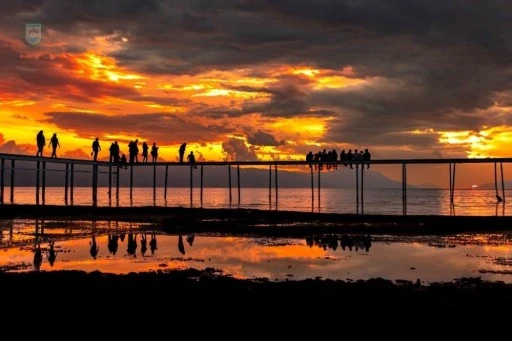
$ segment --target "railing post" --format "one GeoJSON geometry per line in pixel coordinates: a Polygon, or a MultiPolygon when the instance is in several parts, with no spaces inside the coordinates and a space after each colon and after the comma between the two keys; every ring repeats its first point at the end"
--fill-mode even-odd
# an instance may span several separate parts
{"type": "Polygon", "coordinates": [[[271,207],[271,184],[272,172],[272,168],[270,164],[269,167],[269,206],[271,207]]]}
{"type": "Polygon", "coordinates": [[[201,208],[203,205],[203,165],[201,165],[200,174],[200,202],[201,208]]]}
{"type": "Polygon", "coordinates": [[[111,200],[112,184],[112,166],[113,165],[109,164],[108,177],[108,196],[109,200],[111,200]]]}
{"type": "Polygon", "coordinates": [[[69,163],[66,163],[65,166],[65,191],[64,195],[65,199],[65,205],[68,205],[68,189],[69,167],[69,163]]]}
{"type": "Polygon", "coordinates": [[[45,198],[46,180],[46,161],[43,161],[42,164],[42,203],[44,206],[45,202],[45,198]]]}
{"type": "Polygon", "coordinates": [[[238,205],[240,205],[241,201],[241,192],[240,175],[240,166],[238,163],[237,168],[237,177],[238,195],[238,205]]]}
{"type": "Polygon", "coordinates": [[[190,164],[190,176],[189,174],[190,180],[190,205],[192,208],[193,204],[193,166],[194,165],[190,164]]]}
{"type": "Polygon", "coordinates": [[[314,210],[314,178],[312,165],[310,163],[310,170],[311,188],[311,196],[312,210],[314,210]]]}
{"type": "Polygon", "coordinates": [[[94,165],[93,163],[93,183],[92,196],[93,206],[97,206],[97,196],[98,178],[98,166],[96,162],[94,165]]]}
{"type": "Polygon", "coordinates": [[[361,214],[364,215],[364,164],[361,164],[361,192],[360,196],[361,208],[361,214]]]}
{"type": "Polygon", "coordinates": [[[74,198],[74,163],[71,163],[71,167],[70,182],[70,203],[73,204],[74,198]]]}
{"type": "Polygon", "coordinates": [[[166,202],[167,198],[167,194],[168,180],[168,166],[166,163],[165,167],[165,171],[164,188],[164,199],[166,202]]]}
{"type": "Polygon", "coordinates": [[[229,196],[229,203],[231,206],[232,202],[232,192],[231,175],[231,167],[229,163],[228,165],[228,178],[229,196]]]}
{"type": "Polygon", "coordinates": [[[118,166],[116,172],[116,199],[117,205],[119,202],[119,197],[120,179],[120,166],[118,166]]]}
{"type": "Polygon", "coordinates": [[[13,158],[11,161],[11,170],[10,189],[10,202],[13,203],[14,203],[14,193],[15,185],[14,187],[15,177],[15,161],[13,158]]]}
{"type": "Polygon", "coordinates": [[[153,201],[155,204],[156,200],[156,163],[153,163],[153,201]]]}
{"type": "Polygon", "coordinates": [[[278,170],[277,163],[273,166],[275,166],[274,171],[275,169],[275,193],[276,209],[277,211],[278,203],[278,170]]]}
{"type": "Polygon", "coordinates": [[[450,202],[450,206],[453,202],[453,193],[452,176],[452,164],[450,161],[449,166],[449,188],[450,202]]]}
{"type": "Polygon", "coordinates": [[[39,200],[40,182],[40,161],[37,161],[36,166],[36,204],[39,205],[39,200]]]}
{"type": "Polygon", "coordinates": [[[505,201],[505,197],[506,199],[505,192],[505,186],[504,179],[503,166],[503,162],[500,162],[501,174],[502,190],[502,197],[504,203],[505,201]]]}
{"type": "Polygon", "coordinates": [[[4,202],[4,182],[5,164],[5,159],[1,159],[1,163],[0,178],[0,203],[3,204],[4,202]]]}
{"type": "Polygon", "coordinates": [[[320,211],[321,195],[321,177],[320,162],[318,165],[317,186],[318,202],[318,207],[320,211]]]}
{"type": "Polygon", "coordinates": [[[132,204],[133,192],[133,164],[131,164],[130,167],[130,180],[129,193],[130,201],[132,204]]]}
{"type": "Polygon", "coordinates": [[[356,161],[355,167],[356,183],[356,213],[359,214],[359,171],[359,165],[356,161]]]}

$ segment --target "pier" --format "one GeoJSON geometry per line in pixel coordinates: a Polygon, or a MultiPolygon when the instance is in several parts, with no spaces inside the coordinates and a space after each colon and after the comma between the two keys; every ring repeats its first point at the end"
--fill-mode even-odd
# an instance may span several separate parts
{"type": "Polygon", "coordinates": [[[128,172],[120,170],[119,165],[106,161],[97,161],[77,159],[52,158],[10,154],[0,154],[0,205],[15,203],[16,184],[17,174],[21,171],[34,177],[35,194],[33,205],[44,205],[46,197],[46,177],[48,173],[53,172],[61,173],[64,205],[73,205],[76,174],[84,174],[91,178],[91,197],[92,207],[97,205],[99,176],[108,176],[108,199],[119,200],[120,177],[129,176],[129,197],[131,202],[133,197],[134,179],[134,169],[142,167],[151,167],[153,195],[153,202],[157,196],[157,173],[157,169],[163,170],[164,178],[164,186],[163,197],[167,201],[169,175],[174,167],[189,167],[190,206],[193,207],[194,191],[193,171],[197,168],[200,173],[199,189],[200,203],[202,208],[204,193],[204,175],[210,167],[226,167],[226,183],[230,207],[233,203],[233,183],[235,183],[237,192],[237,204],[240,205],[243,189],[241,178],[245,167],[249,166],[261,168],[268,167],[268,202],[270,207],[274,204],[277,211],[279,200],[279,170],[286,170],[298,166],[309,167],[311,194],[311,206],[320,205],[322,185],[320,165],[337,164],[338,168],[348,162],[355,168],[343,171],[354,171],[355,183],[355,204],[357,214],[364,214],[364,178],[366,165],[395,165],[402,168],[402,214],[407,216],[407,170],[409,165],[423,165],[446,164],[449,170],[449,182],[450,204],[453,206],[456,180],[456,165],[461,164],[487,164],[494,167],[494,181],[497,199],[504,204],[506,199],[504,176],[504,164],[512,162],[512,158],[450,159],[388,159],[365,161],[310,162],[302,161],[222,161],[196,162],[194,167],[189,163],[170,162],[142,163],[127,164],[128,172]],[[5,196],[5,188],[7,181],[10,188],[9,197],[5,196]],[[316,192],[315,189],[315,171],[316,173],[316,192]],[[236,182],[231,178],[236,177],[236,182]]]}

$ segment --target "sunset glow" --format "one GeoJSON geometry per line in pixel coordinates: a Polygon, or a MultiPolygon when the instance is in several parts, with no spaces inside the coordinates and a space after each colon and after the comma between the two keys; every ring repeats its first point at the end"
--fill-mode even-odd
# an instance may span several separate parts
{"type": "MultiPolygon", "coordinates": [[[[2,13],[0,40],[2,68],[0,95],[1,152],[34,154],[35,133],[43,128],[47,138],[56,131],[62,144],[58,156],[79,157],[89,154],[92,139],[98,136],[104,148],[118,139],[123,149],[131,139],[155,142],[160,146],[161,160],[175,160],[178,146],[184,141],[205,160],[264,160],[279,159],[302,160],[309,150],[330,149],[370,148],[374,159],[449,157],[481,158],[512,155],[512,133],[508,119],[512,113],[510,83],[511,66],[500,63],[500,46],[482,45],[472,37],[440,25],[438,38],[432,38],[427,28],[407,29],[410,23],[388,18],[385,11],[376,13],[362,4],[343,2],[345,11],[361,18],[354,21],[345,18],[332,23],[330,2],[304,1],[294,12],[279,4],[268,7],[258,3],[251,9],[227,3],[214,10],[214,4],[206,1],[199,6],[186,2],[157,1],[146,7],[141,3],[109,8],[76,4],[67,8],[66,21],[55,17],[54,0],[25,7],[8,7],[2,13]],[[27,22],[42,23],[41,41],[33,45],[26,43],[24,29],[27,22]],[[373,25],[362,18],[375,17],[373,25]],[[486,67],[478,58],[486,56],[486,67]]],[[[504,41],[508,23],[496,21],[486,34],[493,42],[504,41]]],[[[466,8],[459,8],[458,19],[469,25],[478,22],[466,8]]],[[[438,13],[435,4],[423,4],[419,12],[438,13]]],[[[490,6],[485,13],[501,10],[490,6]]],[[[100,153],[100,159],[108,159],[107,153],[100,153]]]]}

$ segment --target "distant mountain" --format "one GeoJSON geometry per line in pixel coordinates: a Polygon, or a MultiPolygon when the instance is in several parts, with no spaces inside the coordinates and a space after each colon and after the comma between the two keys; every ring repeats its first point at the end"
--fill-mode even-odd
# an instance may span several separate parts
{"type": "MultiPolygon", "coordinates": [[[[356,181],[355,169],[342,167],[337,170],[321,171],[320,182],[322,187],[355,189],[356,181]]],[[[306,165],[305,172],[286,171],[282,165],[278,170],[278,184],[280,188],[307,188],[311,186],[311,176],[306,165]]],[[[242,187],[261,188],[268,187],[269,169],[247,168],[240,168],[240,181],[242,187]]],[[[204,166],[204,187],[228,187],[228,166],[204,166]]],[[[385,189],[400,189],[402,184],[386,177],[380,172],[364,169],[364,188],[385,189]]],[[[186,166],[168,166],[168,187],[188,187],[190,183],[190,167],[186,166]]],[[[36,170],[29,170],[34,164],[20,161],[16,163],[17,167],[24,168],[15,172],[15,186],[36,186],[36,170]]],[[[153,166],[136,166],[133,170],[133,187],[153,187],[153,166]]],[[[64,165],[55,164],[47,167],[46,178],[46,187],[64,186],[65,180],[64,165]]],[[[92,182],[91,166],[75,165],[74,183],[75,187],[91,186],[92,182]]],[[[121,188],[130,185],[130,169],[121,169],[119,180],[121,188]]],[[[156,166],[156,187],[164,186],[165,166],[156,166]]],[[[98,178],[99,186],[108,186],[108,167],[100,167],[100,173],[98,178]]],[[[200,186],[200,168],[193,170],[193,182],[195,188],[200,186]]],[[[233,187],[237,187],[237,167],[231,167],[231,183],[233,187]]],[[[4,177],[4,186],[10,186],[10,170],[6,169],[4,177]]],[[[318,174],[315,170],[313,174],[313,181],[316,189],[318,182],[318,174]]],[[[275,185],[275,177],[274,168],[272,168],[271,179],[273,188],[275,185]]],[[[116,182],[115,177],[112,177],[112,187],[116,182]]],[[[418,188],[419,186],[408,185],[408,188],[418,188]]],[[[361,181],[360,172],[358,181],[361,181]]]]}
{"type": "MultiPolygon", "coordinates": [[[[479,185],[478,185],[477,189],[495,189],[495,184],[493,183],[487,183],[479,185]]],[[[512,180],[506,180],[505,183],[505,189],[509,189],[512,188],[512,180]]],[[[501,181],[498,181],[498,188],[500,191],[502,187],[501,185],[501,181]]]]}
{"type": "Polygon", "coordinates": [[[415,187],[419,189],[441,189],[441,187],[435,185],[430,183],[419,183],[421,184],[416,184],[415,187]]]}

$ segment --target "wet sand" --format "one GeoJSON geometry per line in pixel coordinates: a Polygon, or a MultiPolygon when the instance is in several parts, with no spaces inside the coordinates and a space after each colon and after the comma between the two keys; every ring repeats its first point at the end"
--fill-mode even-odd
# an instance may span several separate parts
{"type": "MultiPolygon", "coordinates": [[[[67,271],[19,273],[0,273],[0,290],[16,295],[34,291],[44,293],[46,297],[61,297],[64,286],[77,293],[71,301],[61,300],[62,307],[87,304],[92,295],[114,292],[118,295],[132,292],[135,305],[153,306],[148,297],[153,297],[155,305],[165,305],[188,299],[201,302],[201,307],[212,307],[230,302],[248,307],[261,306],[286,308],[285,302],[300,302],[311,305],[318,301],[319,306],[331,305],[354,311],[363,311],[376,307],[415,311],[429,309],[480,313],[512,303],[512,285],[496,282],[486,282],[476,278],[461,279],[456,282],[424,284],[402,281],[394,282],[382,279],[352,282],[317,279],[275,282],[266,279],[256,280],[240,280],[223,275],[214,269],[200,270],[190,269],[180,271],[140,273],[121,275],[67,271]],[[139,297],[144,292],[144,301],[139,297]]],[[[483,233],[511,229],[511,217],[367,216],[272,211],[211,209],[163,208],[154,207],[116,208],[5,205],[0,208],[0,218],[5,219],[19,218],[34,219],[91,219],[152,222],[157,227],[170,232],[184,229],[191,232],[220,232],[230,234],[246,233],[273,236],[300,236],[327,232],[386,234],[390,233],[415,235],[478,231],[483,233]]]]}

